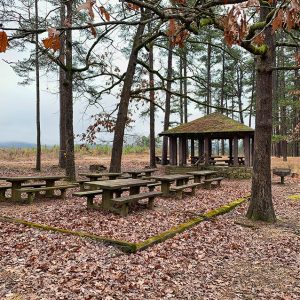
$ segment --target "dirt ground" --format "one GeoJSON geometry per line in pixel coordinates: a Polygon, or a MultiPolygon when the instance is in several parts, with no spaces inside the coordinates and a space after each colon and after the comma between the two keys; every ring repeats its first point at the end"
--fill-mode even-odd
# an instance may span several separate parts
{"type": "MultiPolygon", "coordinates": [[[[0,222],[0,299],[137,299],[300,299],[300,221],[299,217],[300,201],[300,179],[287,177],[285,185],[278,184],[279,178],[274,176],[272,186],[273,200],[278,222],[274,224],[247,221],[244,217],[248,203],[244,204],[227,214],[202,223],[162,243],[135,254],[126,254],[113,247],[89,240],[57,233],[47,232],[19,225],[0,222]]],[[[82,230],[129,241],[140,241],[200,214],[222,205],[250,192],[251,180],[225,180],[220,189],[204,190],[199,188],[194,197],[157,199],[154,211],[148,211],[139,206],[124,219],[116,215],[92,211],[88,212],[85,208],[85,200],[74,197],[69,193],[66,201],[54,199],[37,201],[31,205],[19,205],[0,202],[0,215],[12,216],[35,222],[76,230],[82,230]]],[[[37,174],[34,170],[34,158],[28,159],[17,157],[9,159],[0,157],[0,175],[24,175],[37,174]]],[[[134,154],[125,156],[123,169],[138,168],[147,166],[147,155],[134,154]]],[[[85,157],[77,157],[77,171],[87,171],[90,164],[94,163],[109,164],[109,157],[85,157]]],[[[272,167],[291,167],[294,173],[299,173],[300,158],[289,158],[286,163],[277,158],[272,158],[272,167]]],[[[43,159],[43,174],[63,174],[63,170],[58,169],[56,159],[49,157],[43,159]]]]}

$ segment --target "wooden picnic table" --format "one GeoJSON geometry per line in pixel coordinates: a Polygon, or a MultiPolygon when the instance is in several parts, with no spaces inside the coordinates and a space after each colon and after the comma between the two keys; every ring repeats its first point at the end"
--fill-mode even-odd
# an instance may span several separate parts
{"type": "Polygon", "coordinates": [[[149,177],[155,172],[159,170],[156,168],[145,168],[147,169],[133,170],[125,171],[125,173],[127,173],[131,175],[133,179],[137,179],[139,175],[145,174],[145,177],[149,177]]]}
{"type": "Polygon", "coordinates": [[[112,172],[105,172],[101,173],[79,173],[80,176],[84,176],[88,178],[89,178],[90,181],[101,179],[105,176],[109,178],[109,180],[114,180],[120,176],[122,175],[122,173],[112,172]]]}
{"type": "Polygon", "coordinates": [[[199,170],[201,171],[194,171],[188,172],[186,173],[194,176],[194,182],[196,183],[200,183],[201,181],[201,177],[204,177],[205,179],[209,179],[211,176],[212,175],[217,173],[217,171],[204,170],[199,170]]]}
{"type": "Polygon", "coordinates": [[[172,182],[176,182],[176,186],[184,185],[184,184],[188,182],[190,175],[184,174],[172,174],[168,175],[156,175],[150,177],[152,178],[161,181],[161,190],[163,194],[165,197],[170,195],[170,186],[172,182]]]}
{"type": "Polygon", "coordinates": [[[139,194],[140,190],[140,187],[147,186],[147,184],[151,183],[153,182],[149,180],[135,179],[130,178],[132,179],[118,179],[114,180],[94,181],[88,182],[85,184],[94,188],[101,189],[102,189],[102,208],[106,210],[111,210],[112,206],[112,200],[114,196],[114,194],[120,195],[122,187],[123,188],[129,188],[130,195],[132,195],[139,194]]]}
{"type": "MultiPolygon", "coordinates": [[[[46,175],[44,176],[26,176],[6,177],[0,177],[0,180],[4,180],[11,183],[11,200],[16,201],[22,200],[21,199],[21,193],[17,190],[21,188],[23,183],[30,181],[45,181],[45,182],[46,187],[53,187],[55,184],[55,182],[66,178],[66,176],[60,175],[54,175],[52,176],[46,175]]],[[[52,197],[54,193],[53,189],[48,191],[46,191],[46,197],[52,197]]]]}

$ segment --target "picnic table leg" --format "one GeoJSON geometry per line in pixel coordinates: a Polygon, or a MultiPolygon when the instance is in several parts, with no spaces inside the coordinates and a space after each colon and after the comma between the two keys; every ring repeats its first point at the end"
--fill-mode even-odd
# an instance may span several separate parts
{"type": "Polygon", "coordinates": [[[20,201],[21,199],[21,193],[15,190],[22,188],[21,187],[21,182],[12,182],[11,193],[11,197],[12,201],[20,201]]]}
{"type": "Polygon", "coordinates": [[[132,195],[139,194],[140,190],[140,186],[134,186],[129,188],[131,189],[129,191],[131,196],[132,195]]]}
{"type": "Polygon", "coordinates": [[[111,206],[111,202],[110,200],[112,199],[113,195],[113,191],[109,190],[103,189],[102,198],[102,208],[105,210],[110,210],[111,206]]]}
{"type": "Polygon", "coordinates": [[[151,210],[154,208],[154,201],[155,197],[149,197],[148,200],[147,208],[151,210]]]}
{"type": "Polygon", "coordinates": [[[280,176],[281,178],[281,184],[284,184],[284,176],[280,176]]]}
{"type": "Polygon", "coordinates": [[[201,176],[195,175],[194,176],[194,183],[200,183],[201,181],[201,176]]]}
{"type": "Polygon", "coordinates": [[[161,191],[163,194],[163,196],[169,196],[170,192],[170,182],[162,181],[161,184],[161,191]]]}
{"type": "MultiPolygon", "coordinates": [[[[53,187],[55,182],[54,180],[46,180],[46,187],[53,187]]],[[[46,190],[45,197],[53,197],[54,193],[54,191],[52,190],[48,190],[47,192],[46,190]]]]}

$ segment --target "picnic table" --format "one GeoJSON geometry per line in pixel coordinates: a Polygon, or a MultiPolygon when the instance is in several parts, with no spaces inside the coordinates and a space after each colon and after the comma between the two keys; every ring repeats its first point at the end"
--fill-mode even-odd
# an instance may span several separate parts
{"type": "Polygon", "coordinates": [[[102,189],[102,208],[105,210],[113,211],[112,206],[113,202],[114,194],[120,195],[122,191],[122,189],[128,187],[130,195],[136,195],[140,193],[140,188],[144,186],[148,186],[146,185],[153,182],[149,180],[135,179],[130,178],[132,179],[118,179],[114,180],[94,181],[86,182],[86,185],[93,187],[93,188],[102,189]]]}
{"type": "Polygon", "coordinates": [[[210,176],[217,173],[217,171],[203,170],[201,171],[195,171],[187,172],[187,174],[195,176],[194,177],[194,182],[196,183],[200,183],[201,181],[201,177],[205,177],[203,178],[208,179],[212,177],[210,176]]]}
{"type": "Polygon", "coordinates": [[[131,175],[133,179],[136,179],[140,176],[138,175],[142,175],[144,174],[147,178],[151,177],[152,173],[156,172],[157,171],[159,170],[156,168],[144,168],[146,169],[135,170],[131,170],[124,172],[129,174],[131,175]]]}
{"type": "Polygon", "coordinates": [[[170,186],[172,182],[175,182],[177,187],[178,186],[183,185],[188,182],[190,175],[184,174],[173,174],[169,175],[157,175],[151,176],[151,178],[161,181],[161,191],[165,197],[169,196],[170,194],[170,186]]]}
{"type": "MultiPolygon", "coordinates": [[[[22,200],[21,199],[21,193],[17,190],[21,189],[22,185],[23,184],[30,181],[44,181],[46,187],[54,187],[56,181],[67,178],[65,177],[67,176],[59,175],[55,175],[51,176],[45,175],[47,176],[26,176],[6,177],[0,177],[0,180],[4,180],[10,183],[11,183],[11,200],[16,201],[22,200]]],[[[46,197],[51,197],[55,194],[53,190],[47,190],[46,193],[46,197]]]]}
{"type": "Polygon", "coordinates": [[[114,180],[120,176],[122,175],[122,173],[112,172],[104,172],[100,173],[79,173],[80,176],[84,176],[88,178],[89,178],[90,181],[96,180],[96,181],[100,179],[105,176],[109,178],[109,180],[114,180]]]}

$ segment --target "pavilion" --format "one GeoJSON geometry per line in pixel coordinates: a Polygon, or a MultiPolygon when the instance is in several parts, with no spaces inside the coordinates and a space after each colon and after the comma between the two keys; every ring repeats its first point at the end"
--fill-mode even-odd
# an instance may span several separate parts
{"type": "Polygon", "coordinates": [[[229,151],[228,155],[232,166],[239,166],[239,140],[243,140],[244,158],[243,162],[246,167],[252,166],[253,162],[253,151],[254,129],[251,128],[228,117],[219,113],[213,113],[170,129],[159,134],[161,136],[167,136],[169,140],[169,155],[170,165],[186,165],[188,156],[189,143],[190,141],[190,154],[191,158],[195,157],[195,146],[198,146],[198,158],[202,157],[205,165],[209,165],[212,157],[212,140],[229,140],[229,151]]]}

